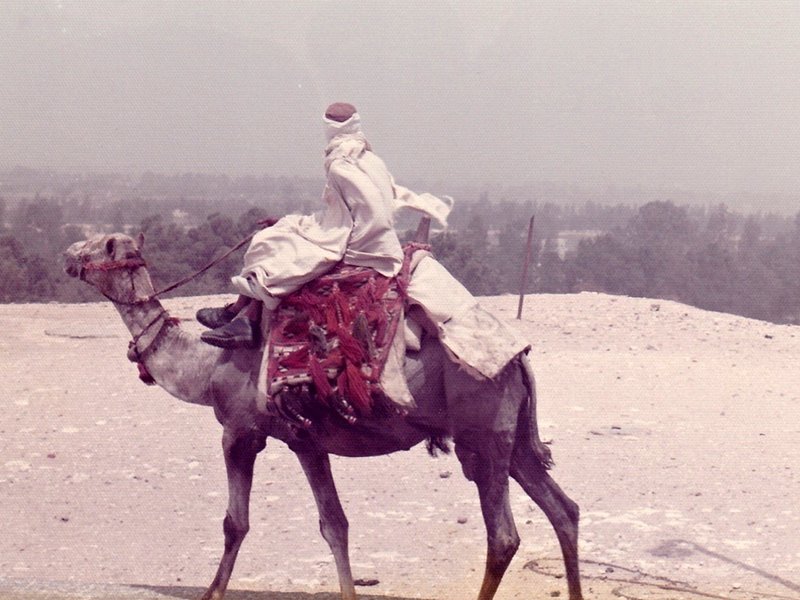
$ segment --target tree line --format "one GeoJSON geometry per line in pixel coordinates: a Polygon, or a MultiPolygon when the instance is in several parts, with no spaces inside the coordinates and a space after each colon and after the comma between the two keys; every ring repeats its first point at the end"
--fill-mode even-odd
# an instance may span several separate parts
{"type": "MultiPolygon", "coordinates": [[[[632,296],[672,299],[702,308],[782,323],[800,323],[800,215],[789,217],[772,214],[742,215],[722,205],[701,208],[676,205],[670,201],[651,201],[643,205],[586,203],[565,205],[509,199],[491,200],[486,192],[469,202],[457,203],[446,232],[434,232],[430,240],[437,258],[476,295],[518,293],[529,217],[536,217],[530,275],[524,286],[526,293],[571,293],[593,291],[632,296]]],[[[0,198],[0,302],[75,302],[99,299],[90,286],[78,285],[61,272],[60,254],[70,243],[84,239],[87,230],[145,232],[145,253],[156,288],[180,279],[210,263],[255,229],[260,219],[313,210],[318,201],[319,186],[283,180],[245,187],[220,201],[204,195],[190,199],[184,196],[124,198],[111,201],[73,194],[67,197],[0,198]]],[[[229,279],[241,266],[242,249],[172,295],[231,293],[229,279]]],[[[416,225],[415,219],[400,220],[401,237],[409,240],[416,225]]]]}
{"type": "MultiPolygon", "coordinates": [[[[620,295],[668,299],[715,311],[726,312],[779,323],[800,324],[800,212],[794,217],[735,214],[722,205],[704,209],[690,209],[665,201],[654,201],[637,208],[588,206],[566,209],[549,205],[531,207],[536,213],[532,263],[536,266],[524,288],[529,293],[570,293],[594,291],[620,295]],[[565,230],[576,229],[578,223],[590,229],[573,250],[563,251],[557,243],[565,230]],[[598,227],[600,220],[586,219],[587,213],[603,215],[604,226],[598,227]]],[[[506,214],[511,207],[485,214],[477,210],[463,231],[442,234],[432,241],[437,257],[476,295],[519,292],[520,276],[525,238],[525,214],[512,215],[505,223],[494,241],[489,238],[488,215],[506,214]]]]}

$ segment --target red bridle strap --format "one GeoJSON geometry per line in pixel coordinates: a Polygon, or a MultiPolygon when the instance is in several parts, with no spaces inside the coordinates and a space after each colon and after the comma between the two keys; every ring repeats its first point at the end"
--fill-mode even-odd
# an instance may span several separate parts
{"type": "Polygon", "coordinates": [[[146,266],[144,259],[140,257],[132,258],[115,261],[99,263],[93,262],[88,262],[83,265],[83,270],[88,271],[100,271],[104,272],[113,270],[132,269],[146,266]]]}
{"type": "MultiPolygon", "coordinates": [[[[108,272],[116,270],[128,270],[132,272],[136,268],[146,267],[146,263],[142,257],[139,256],[115,261],[98,263],[92,262],[85,262],[82,264],[79,276],[81,280],[85,281],[86,273],[91,271],[108,272]]],[[[115,304],[125,305],[129,306],[143,304],[152,299],[152,297],[142,299],[131,302],[124,302],[112,297],[101,290],[99,291],[115,304]]]]}

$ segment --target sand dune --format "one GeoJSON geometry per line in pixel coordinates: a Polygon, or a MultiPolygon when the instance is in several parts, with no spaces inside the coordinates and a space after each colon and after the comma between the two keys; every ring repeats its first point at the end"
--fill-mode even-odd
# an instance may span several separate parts
{"type": "MultiPolygon", "coordinates": [[[[550,440],[557,464],[553,476],[582,507],[581,549],[588,598],[800,598],[800,329],[698,310],[678,303],[587,294],[527,296],[520,332],[532,342],[543,437],[550,440]]],[[[0,509],[4,526],[0,546],[0,597],[63,597],[64,591],[83,590],[85,597],[109,597],[103,585],[136,584],[113,592],[134,597],[188,597],[210,582],[221,550],[226,488],[219,442],[220,429],[210,409],[180,403],[159,389],[143,386],[125,355],[128,335],[110,304],[0,305],[0,384],[4,407],[0,419],[0,509]]],[[[462,477],[455,457],[429,458],[421,447],[408,452],[374,459],[333,459],[334,474],[351,524],[351,555],[356,576],[381,582],[363,591],[365,597],[459,599],[475,597],[483,570],[484,534],[476,491],[462,477]]],[[[327,546],[318,534],[315,505],[296,460],[282,444],[272,441],[257,463],[249,534],[230,587],[263,592],[236,598],[312,598],[312,593],[337,591],[335,570],[327,546]]],[[[543,515],[514,483],[511,498],[523,543],[499,592],[498,599],[567,596],[554,535],[543,515]]],[[[176,316],[191,318],[197,307],[220,299],[184,298],[165,303],[176,316]]],[[[513,319],[517,299],[505,296],[482,299],[497,315],[513,319]]]]}

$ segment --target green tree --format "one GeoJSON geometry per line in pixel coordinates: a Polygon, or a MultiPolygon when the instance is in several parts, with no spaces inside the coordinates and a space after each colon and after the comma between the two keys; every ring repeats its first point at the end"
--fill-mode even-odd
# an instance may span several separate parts
{"type": "Polygon", "coordinates": [[[614,294],[621,294],[635,296],[644,296],[647,290],[646,274],[640,260],[640,252],[627,246],[611,233],[596,238],[581,240],[571,266],[572,270],[573,286],[572,291],[593,290],[614,294]]]}
{"type": "Polygon", "coordinates": [[[695,229],[685,208],[676,206],[672,202],[658,201],[642,205],[625,230],[628,232],[628,241],[633,247],[652,248],[659,251],[666,250],[685,249],[692,242],[695,229]]]}
{"type": "MultiPolygon", "coordinates": [[[[490,263],[489,267],[495,272],[498,280],[498,288],[495,293],[519,292],[521,277],[525,255],[527,237],[526,226],[520,221],[507,220],[497,234],[497,245],[489,255],[490,263]]],[[[538,261],[538,244],[533,242],[526,290],[530,290],[534,280],[533,274],[534,268],[538,261]]]]}
{"type": "Polygon", "coordinates": [[[8,235],[0,237],[0,302],[14,302],[27,300],[28,282],[26,273],[23,265],[24,259],[24,253],[22,245],[17,239],[8,235]]]}
{"type": "Polygon", "coordinates": [[[207,222],[211,230],[222,242],[225,246],[232,247],[241,239],[237,226],[231,218],[226,215],[216,213],[211,215],[207,218],[207,222]]]}
{"type": "Polygon", "coordinates": [[[732,252],[728,250],[725,243],[712,242],[695,250],[690,251],[687,257],[691,270],[684,278],[682,288],[678,290],[680,299],[695,306],[706,309],[725,312],[731,310],[735,299],[736,269],[732,252]]]}
{"type": "Polygon", "coordinates": [[[27,285],[27,298],[34,301],[48,301],[54,298],[56,287],[54,281],[56,274],[51,265],[41,255],[33,255],[25,258],[24,262],[27,285]]]}
{"type": "Polygon", "coordinates": [[[717,245],[732,248],[737,227],[736,219],[725,204],[719,204],[710,210],[706,222],[705,233],[708,241],[717,245]]]}
{"type": "Polygon", "coordinates": [[[269,218],[279,218],[276,216],[270,215],[266,209],[259,207],[253,207],[242,213],[236,223],[236,226],[238,234],[242,238],[250,234],[254,231],[259,228],[259,222],[269,218]]]}
{"type": "Polygon", "coordinates": [[[21,204],[17,225],[30,227],[49,235],[58,231],[63,222],[63,211],[60,203],[53,200],[37,197],[35,200],[21,204]]]}
{"type": "Polygon", "coordinates": [[[482,215],[476,211],[471,216],[463,235],[464,241],[468,244],[475,250],[486,250],[488,246],[488,228],[482,215]]]}
{"type": "Polygon", "coordinates": [[[184,231],[172,222],[167,220],[160,214],[147,217],[141,222],[141,230],[144,234],[145,240],[145,251],[150,267],[150,272],[156,288],[160,288],[189,274],[191,268],[187,263],[187,243],[184,231]]]}
{"type": "Polygon", "coordinates": [[[738,247],[739,253],[743,260],[748,260],[755,256],[758,250],[761,238],[762,229],[758,219],[754,216],[750,214],[745,221],[742,228],[742,232],[738,247]]]}
{"type": "Polygon", "coordinates": [[[569,291],[570,284],[565,262],[560,257],[556,252],[543,252],[539,263],[535,271],[536,291],[542,293],[564,293],[569,291]]]}
{"type": "Polygon", "coordinates": [[[489,268],[485,247],[477,249],[463,239],[452,233],[444,233],[434,236],[431,241],[433,251],[437,258],[450,272],[457,279],[473,294],[480,295],[495,294],[498,287],[498,278],[496,273],[489,268]]]}

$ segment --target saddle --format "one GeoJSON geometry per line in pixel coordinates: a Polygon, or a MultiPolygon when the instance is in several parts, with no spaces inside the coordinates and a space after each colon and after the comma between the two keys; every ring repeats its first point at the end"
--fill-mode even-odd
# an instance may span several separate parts
{"type": "Polygon", "coordinates": [[[340,264],[328,273],[308,283],[284,299],[272,315],[267,344],[267,389],[270,397],[279,399],[283,394],[299,394],[337,412],[352,423],[356,416],[372,416],[377,403],[391,402],[382,383],[382,376],[388,360],[393,352],[398,329],[402,325],[413,256],[417,251],[430,249],[427,245],[413,243],[404,247],[404,260],[399,274],[394,278],[385,277],[370,268],[340,264]]]}

